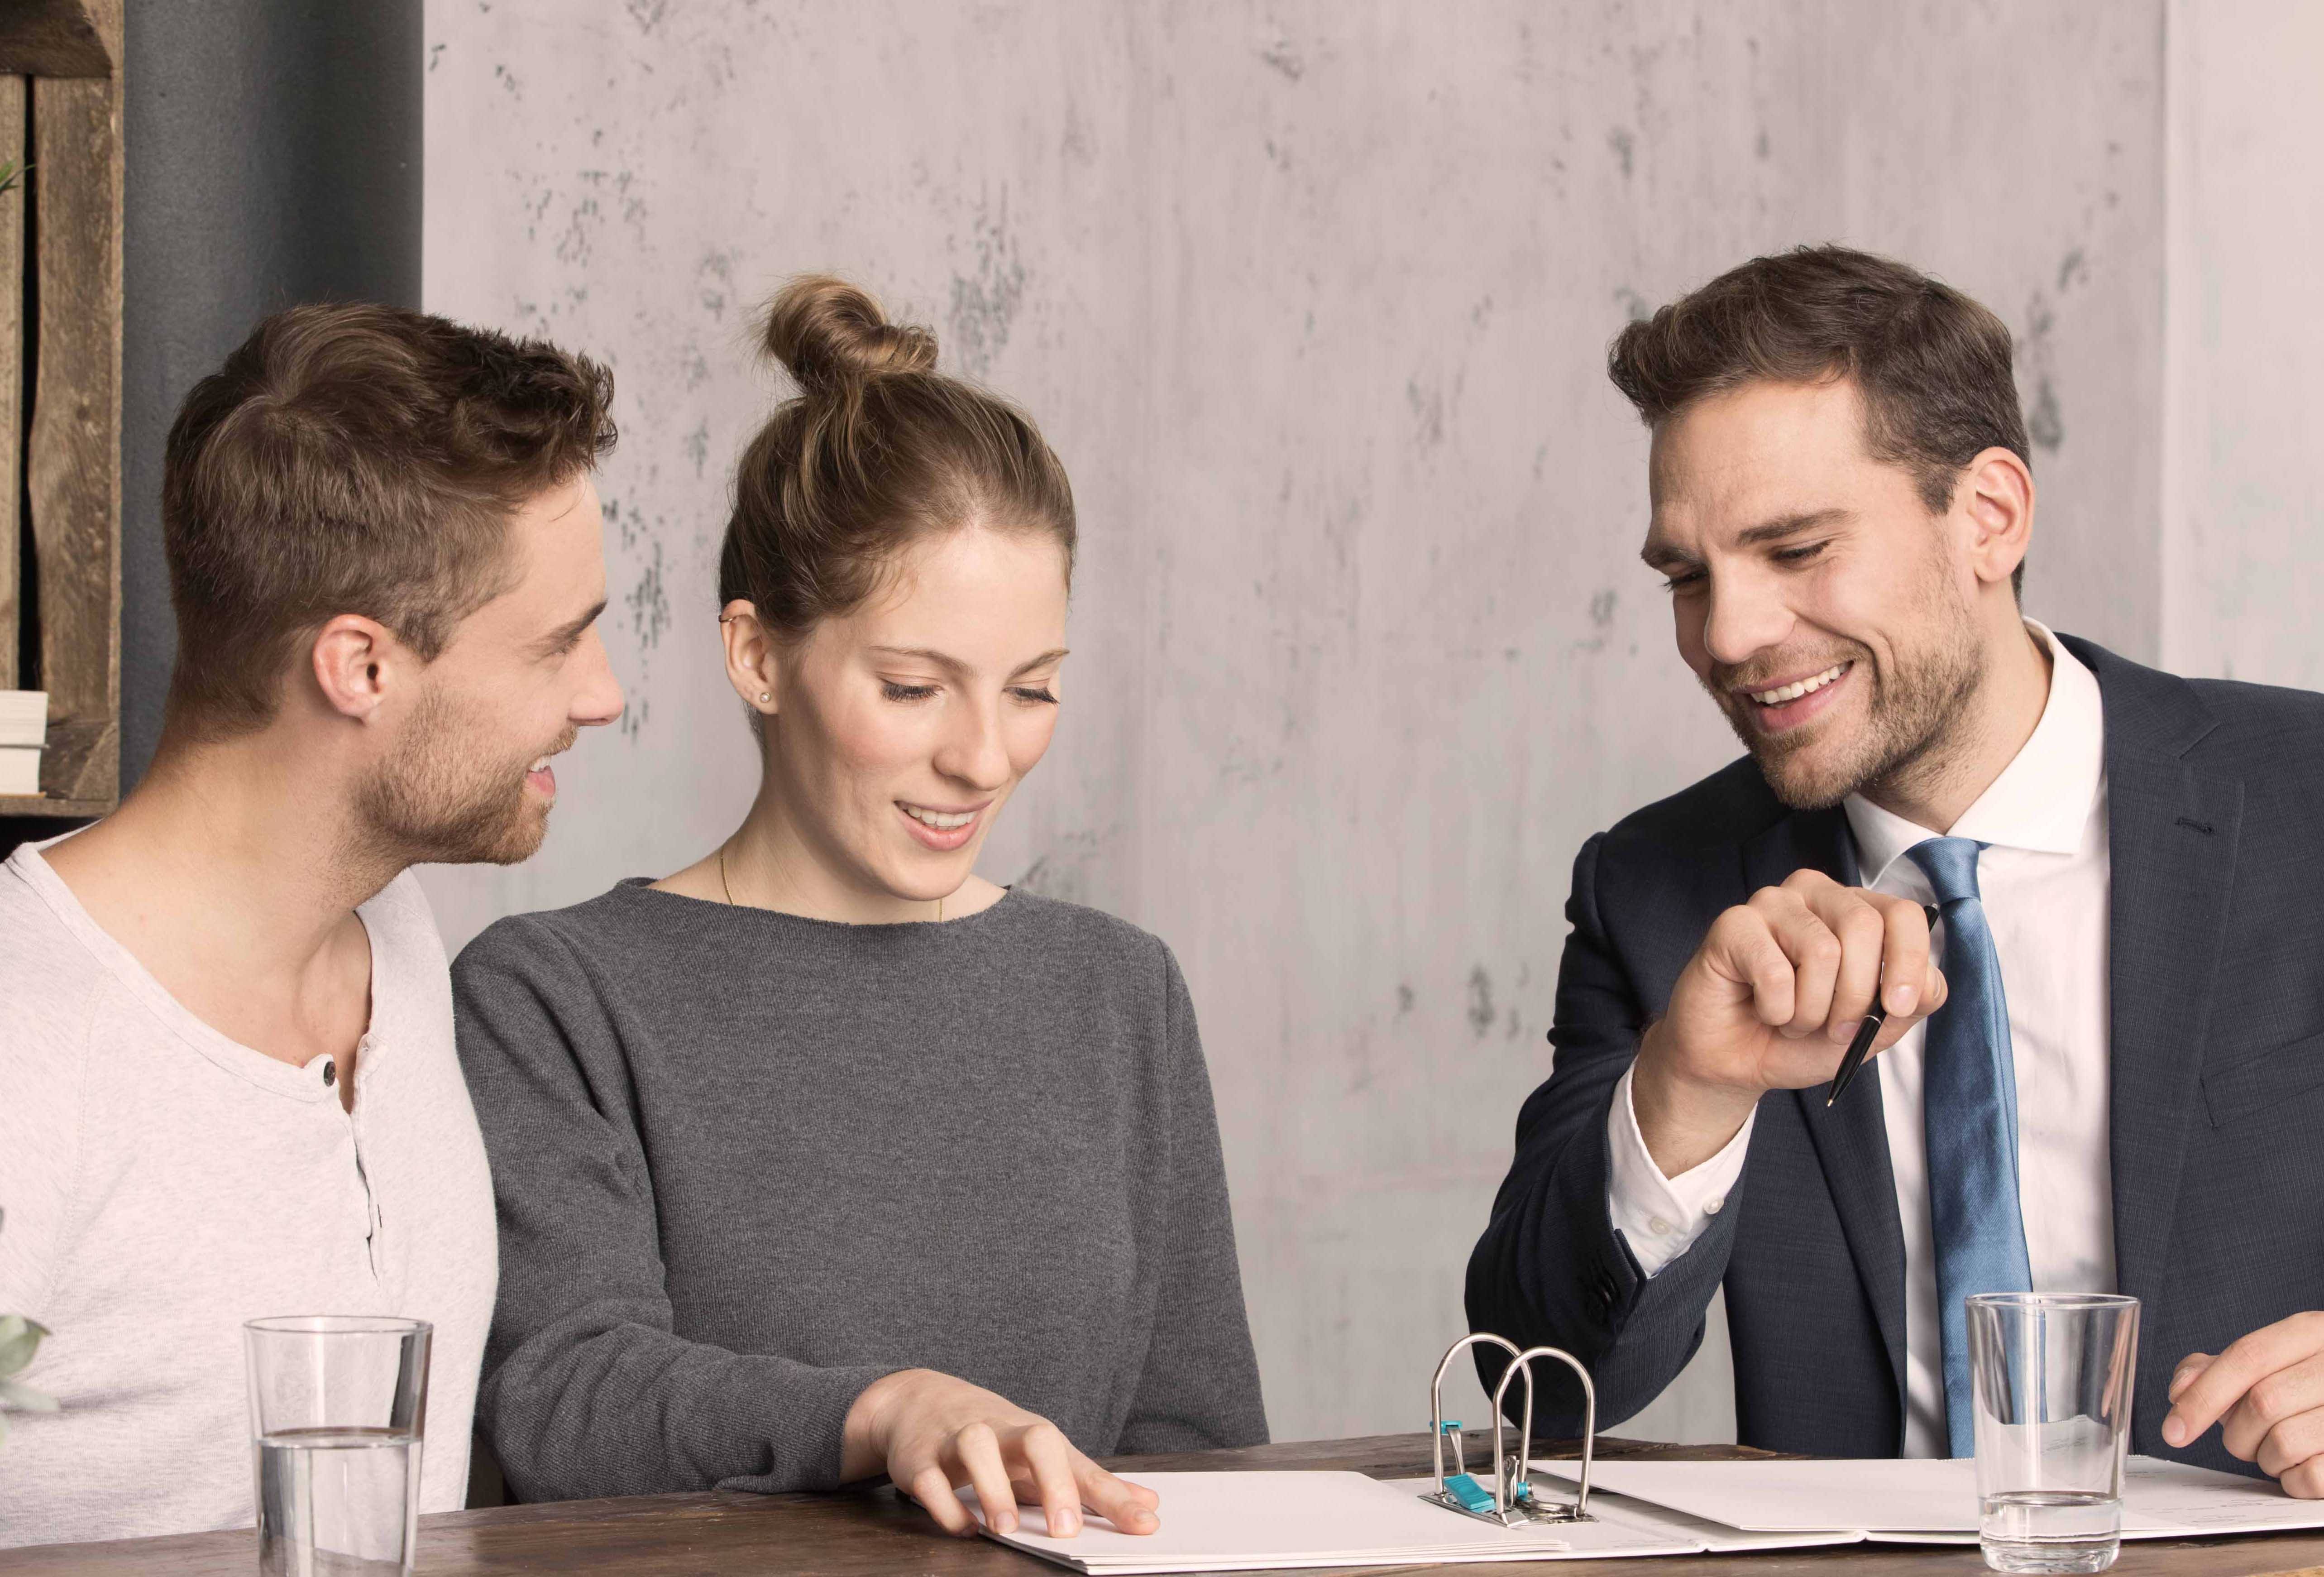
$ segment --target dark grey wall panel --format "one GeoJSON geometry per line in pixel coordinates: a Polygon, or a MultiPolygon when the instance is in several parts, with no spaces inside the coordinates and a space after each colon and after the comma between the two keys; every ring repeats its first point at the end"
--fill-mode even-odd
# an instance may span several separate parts
{"type": "Polygon", "coordinates": [[[270,311],[300,300],[368,299],[417,306],[420,297],[423,5],[410,0],[128,0],[126,35],[124,449],[124,785],[141,776],[157,741],[175,640],[160,536],[158,501],[164,438],[183,395],[270,311]]]}

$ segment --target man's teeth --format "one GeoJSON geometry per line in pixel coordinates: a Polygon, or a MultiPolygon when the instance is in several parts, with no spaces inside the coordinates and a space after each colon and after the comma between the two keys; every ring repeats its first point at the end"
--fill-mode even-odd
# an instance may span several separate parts
{"type": "Polygon", "coordinates": [[[1748,692],[1753,701],[1764,706],[1772,706],[1787,703],[1821,689],[1843,675],[1850,665],[1844,662],[1806,678],[1775,688],[1761,691],[1748,692]]]}
{"type": "Polygon", "coordinates": [[[550,756],[545,755],[532,763],[529,770],[533,772],[545,771],[549,767],[551,760],[550,756]]]}
{"type": "Polygon", "coordinates": [[[907,815],[936,830],[944,831],[956,830],[972,823],[975,817],[975,812],[951,814],[940,813],[921,809],[908,805],[900,807],[907,815]]]}

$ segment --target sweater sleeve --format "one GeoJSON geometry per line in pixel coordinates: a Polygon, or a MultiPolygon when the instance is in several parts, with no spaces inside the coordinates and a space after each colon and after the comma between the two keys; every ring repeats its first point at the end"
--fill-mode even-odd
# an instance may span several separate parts
{"type": "Polygon", "coordinates": [[[815,1367],[776,1356],[736,1352],[674,1334],[649,1170],[629,1104],[631,1086],[617,999],[552,928],[535,918],[514,918],[492,927],[463,953],[453,972],[460,1053],[489,1153],[496,1195],[502,1272],[477,1412],[514,1492],[527,1501],[723,1488],[770,1491],[831,1487],[838,1480],[842,1425],[857,1395],[887,1369],[815,1367]]]}
{"type": "Polygon", "coordinates": [[[1268,1438],[1259,1379],[1247,1318],[1213,1094],[1191,1000],[1176,962],[1163,949],[1167,1008],[1165,1087],[1168,1104],[1167,1157],[1159,1179],[1158,1287],[1151,1333],[1137,1391],[1118,1443],[1120,1453],[1136,1454],[1262,1443],[1268,1438]]]}

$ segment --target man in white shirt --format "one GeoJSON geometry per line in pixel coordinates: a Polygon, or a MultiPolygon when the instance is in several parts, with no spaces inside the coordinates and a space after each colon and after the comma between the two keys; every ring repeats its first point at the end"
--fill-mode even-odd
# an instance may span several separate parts
{"type": "Polygon", "coordinates": [[[521,860],[540,844],[556,787],[549,760],[622,705],[594,626],[605,600],[594,466],[613,440],[607,374],[565,352],[392,308],[299,307],[272,318],[190,394],[168,439],[161,512],[180,641],[162,740],[148,774],[115,813],[81,833],[15,851],[0,873],[0,1305],[51,1330],[23,1382],[52,1396],[60,1410],[14,1415],[0,1452],[0,1545],[100,1539],[249,1525],[254,1499],[239,1326],[260,1315],[375,1313],[433,1323],[421,1509],[462,1505],[475,1388],[495,1289],[495,1225],[486,1159],[456,1056],[447,964],[411,863],[521,860]]]}
{"type": "Polygon", "coordinates": [[[1517,1157],[1470,1268],[1469,1310],[1480,1327],[1573,1350],[1595,1369],[1602,1417],[1619,1420],[1651,1400],[1692,1354],[1712,1290],[1725,1285],[1745,1442],[1831,1456],[1966,1454],[1970,1438],[1960,1299],[1976,1291],[2130,1291],[2147,1305],[2133,1422],[2135,1449],[2276,1475],[2292,1494],[2324,1495],[2324,1187],[2310,1157],[2324,1111],[2324,701],[2309,694],[2178,679],[2025,621],[2016,600],[2035,497],[2005,327],[1977,303],[1896,263],[1831,246],[1755,260],[1621,334],[1610,371],[1653,430],[1646,561],[1667,576],[1680,649],[1752,755],[1589,842],[1577,862],[1554,1026],[1555,1068],[1520,1116],[1517,1157]],[[1832,1099],[1837,1064],[1877,995],[1888,1016],[1860,1084],[1832,1099]]]}

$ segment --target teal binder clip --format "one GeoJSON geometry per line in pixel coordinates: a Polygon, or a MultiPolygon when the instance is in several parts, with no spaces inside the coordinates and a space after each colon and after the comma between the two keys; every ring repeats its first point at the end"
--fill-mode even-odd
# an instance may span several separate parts
{"type": "Polygon", "coordinates": [[[1585,1368],[1569,1353],[1545,1345],[1523,1351],[1500,1336],[1476,1332],[1455,1342],[1443,1355],[1432,1383],[1431,1398],[1435,1489],[1420,1497],[1428,1502],[1506,1527],[1593,1520],[1587,1510],[1595,1430],[1594,1387],[1585,1368]],[[1528,1475],[1535,1403],[1531,1360],[1552,1356],[1570,1366],[1581,1382],[1586,1400],[1578,1490],[1572,1502],[1551,1500],[1537,1495],[1528,1475]],[[1441,1387],[1453,1362],[1466,1349],[1481,1342],[1501,1347],[1512,1356],[1493,1394],[1493,1486],[1489,1489],[1466,1468],[1462,1423],[1444,1418],[1441,1387]],[[1504,1452],[1505,1397],[1511,1382],[1522,1373],[1526,1385],[1518,1448],[1514,1456],[1504,1452]],[[1452,1471],[1447,1473],[1446,1445],[1452,1450],[1452,1471]]]}
{"type": "Polygon", "coordinates": [[[1459,1420],[1438,1420],[1437,1434],[1440,1443],[1438,1465],[1441,1491],[1456,1500],[1462,1509],[1479,1516],[1489,1513],[1494,1508],[1493,1493],[1488,1490],[1466,1470],[1462,1425],[1459,1420]],[[1448,1476],[1442,1473],[1442,1443],[1450,1440],[1455,1471],[1448,1476]]]}

